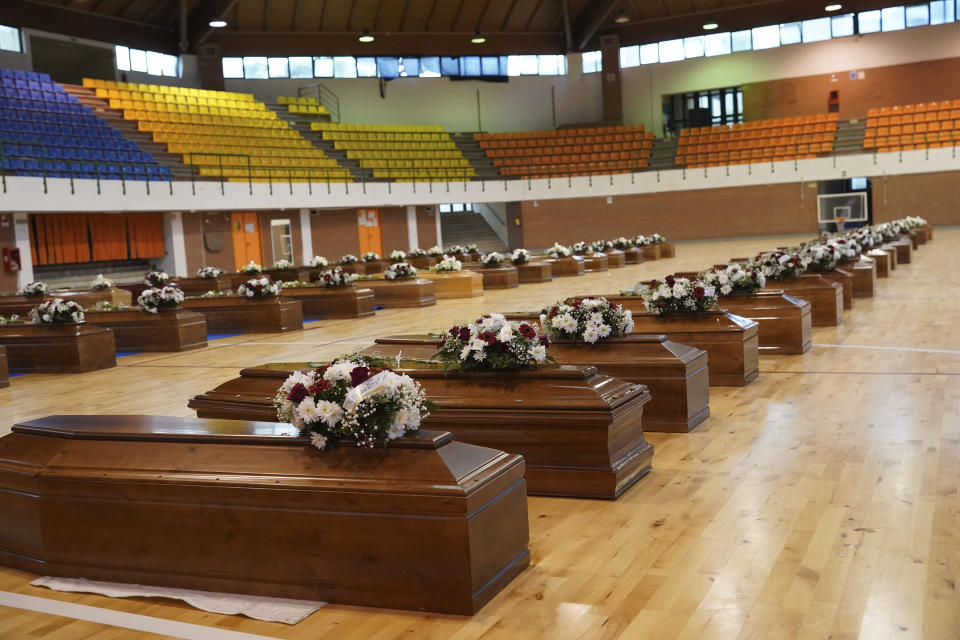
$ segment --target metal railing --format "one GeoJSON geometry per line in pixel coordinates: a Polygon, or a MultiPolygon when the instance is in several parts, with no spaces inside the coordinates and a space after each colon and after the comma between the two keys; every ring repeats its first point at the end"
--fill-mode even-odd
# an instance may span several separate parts
{"type": "Polygon", "coordinates": [[[298,89],[298,97],[312,97],[316,99],[320,105],[324,106],[330,114],[333,122],[340,122],[341,118],[340,101],[338,96],[322,83],[318,82],[298,89]]]}

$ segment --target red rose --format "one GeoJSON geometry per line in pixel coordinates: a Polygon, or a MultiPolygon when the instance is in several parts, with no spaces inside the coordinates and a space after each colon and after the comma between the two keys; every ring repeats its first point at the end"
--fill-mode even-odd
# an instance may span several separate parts
{"type": "Polygon", "coordinates": [[[547,335],[540,335],[538,339],[540,345],[546,347],[550,345],[550,341],[547,335]]]}
{"type": "Polygon", "coordinates": [[[330,274],[324,274],[323,279],[328,282],[332,279],[331,278],[330,274]]]}
{"type": "Polygon", "coordinates": [[[479,334],[478,338],[486,343],[486,344],[491,345],[496,344],[497,340],[496,336],[492,333],[488,331],[484,331],[479,334]]]}
{"type": "Polygon", "coordinates": [[[673,276],[672,275],[668,275],[665,279],[666,284],[671,287],[675,284],[675,280],[673,276]]]}
{"type": "Polygon", "coordinates": [[[459,334],[459,338],[461,341],[465,341],[469,340],[470,336],[470,331],[468,327],[460,328],[459,334]]]}
{"type": "Polygon", "coordinates": [[[314,394],[319,393],[328,389],[333,385],[329,380],[321,379],[314,383],[309,387],[309,393],[314,394]]]}
{"type": "Polygon", "coordinates": [[[665,307],[665,303],[662,301],[658,301],[657,304],[658,308],[662,309],[663,308],[665,307]]]}
{"type": "Polygon", "coordinates": [[[289,400],[295,403],[299,403],[309,395],[308,389],[301,383],[296,383],[290,391],[288,395],[289,400]]]}
{"type": "Polygon", "coordinates": [[[659,284],[660,284],[658,280],[652,280],[649,285],[651,288],[655,288],[659,286],[659,284]]]}
{"type": "Polygon", "coordinates": [[[370,370],[364,366],[358,366],[352,370],[350,374],[352,386],[356,386],[370,378],[370,370]]]}
{"type": "Polygon", "coordinates": [[[696,286],[694,289],[694,293],[695,297],[699,298],[703,297],[705,293],[704,288],[700,286],[696,286]]]}
{"type": "Polygon", "coordinates": [[[454,326],[448,332],[451,336],[456,337],[459,335],[460,331],[460,327],[458,326],[454,326]]]}
{"type": "Polygon", "coordinates": [[[524,323],[519,325],[518,330],[523,337],[529,339],[533,339],[536,335],[536,331],[528,324],[524,323]]]}

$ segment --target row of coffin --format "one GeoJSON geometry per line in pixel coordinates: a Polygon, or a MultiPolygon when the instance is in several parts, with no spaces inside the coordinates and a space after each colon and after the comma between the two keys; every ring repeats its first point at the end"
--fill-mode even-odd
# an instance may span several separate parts
{"type": "MultiPolygon", "coordinates": [[[[758,323],[720,311],[696,328],[669,318],[653,336],[643,314],[638,314],[637,334],[590,346],[555,341],[550,350],[560,366],[510,373],[446,373],[424,362],[401,359],[397,370],[417,379],[438,406],[417,435],[374,450],[344,446],[318,455],[290,425],[276,423],[271,404],[276,388],[291,371],[308,363],[269,364],[242,370],[241,376],[189,401],[202,420],[140,416],[57,416],[21,423],[0,441],[0,520],[16,525],[0,528],[0,562],[30,572],[365,605],[473,615],[530,563],[526,493],[614,499],[650,471],[653,451],[642,432],[655,426],[657,400],[662,398],[661,417],[681,405],[688,414],[662,430],[688,430],[707,417],[707,384],[746,384],[755,376],[758,323]],[[713,380],[713,369],[739,371],[734,380],[713,380]]],[[[417,358],[433,354],[435,336],[381,338],[369,351],[417,358]]],[[[810,302],[761,291],[756,299],[785,300],[800,311],[801,351],[809,348],[810,302]]],[[[816,276],[810,286],[832,291],[838,319],[843,317],[843,285],[816,276]]],[[[885,251],[887,269],[910,258],[910,241],[885,251]]],[[[931,237],[923,232],[912,239],[919,244],[931,237]]]]}

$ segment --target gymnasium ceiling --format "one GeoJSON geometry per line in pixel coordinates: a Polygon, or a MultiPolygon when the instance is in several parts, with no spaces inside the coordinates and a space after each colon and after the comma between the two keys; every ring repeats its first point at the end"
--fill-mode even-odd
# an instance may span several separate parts
{"type": "MultiPolygon", "coordinates": [[[[708,18],[718,22],[721,32],[824,16],[824,0],[0,0],[0,24],[28,27],[155,50],[176,52],[181,41],[181,14],[185,15],[187,50],[194,50],[203,42],[220,43],[223,55],[452,55],[554,53],[597,49],[599,34],[618,34],[621,46],[702,34],[701,26],[708,18]],[[213,30],[207,26],[210,19],[221,16],[227,20],[228,28],[213,30]],[[366,28],[377,37],[374,43],[360,44],[356,37],[366,28]],[[487,40],[483,45],[471,44],[470,39],[478,30],[487,40]],[[621,11],[629,20],[614,22],[621,11]]],[[[891,0],[855,0],[844,2],[843,13],[893,5],[891,0]]]]}

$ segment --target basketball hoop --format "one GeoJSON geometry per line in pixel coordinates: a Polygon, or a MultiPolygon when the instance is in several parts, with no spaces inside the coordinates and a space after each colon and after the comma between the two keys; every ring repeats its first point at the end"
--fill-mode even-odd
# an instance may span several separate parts
{"type": "Polygon", "coordinates": [[[834,217],[834,221],[837,227],[837,232],[839,233],[844,231],[844,224],[847,219],[845,216],[834,217]]]}

